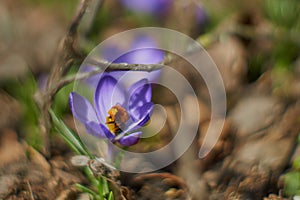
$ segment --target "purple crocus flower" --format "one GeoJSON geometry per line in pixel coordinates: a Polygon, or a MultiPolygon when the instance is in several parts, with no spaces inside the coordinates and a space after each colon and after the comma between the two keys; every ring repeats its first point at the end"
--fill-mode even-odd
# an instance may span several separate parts
{"type": "Polygon", "coordinates": [[[84,124],[87,132],[92,135],[98,138],[106,138],[115,143],[117,142],[124,146],[130,146],[137,143],[142,133],[143,132],[137,130],[148,122],[153,108],[153,104],[151,101],[152,91],[151,86],[145,78],[131,85],[127,91],[123,87],[116,79],[108,74],[104,73],[99,81],[94,94],[94,106],[91,105],[87,99],[74,92],[70,93],[70,106],[74,117],[83,124],[84,124]]]}
{"type": "Polygon", "coordinates": [[[196,5],[196,26],[198,30],[198,33],[196,34],[202,34],[206,26],[208,25],[209,21],[208,15],[206,11],[202,6],[198,5],[196,5]]]}
{"type": "Polygon", "coordinates": [[[135,12],[142,13],[150,14],[155,16],[164,14],[171,5],[172,1],[173,0],[120,0],[121,3],[128,9],[135,12]]]}
{"type": "Polygon", "coordinates": [[[126,53],[114,60],[111,55],[120,55],[122,51],[121,50],[119,44],[112,44],[104,48],[103,47],[102,55],[107,61],[115,63],[142,64],[153,64],[158,63],[163,61],[164,57],[164,53],[162,50],[156,49],[158,45],[157,44],[155,40],[149,36],[145,35],[140,35],[136,37],[130,45],[129,50],[128,48],[128,53],[126,53]]]}
{"type": "MultiPolygon", "coordinates": [[[[129,45],[128,49],[125,49],[129,52],[122,54],[124,50],[120,43],[110,43],[103,47],[99,53],[101,58],[109,62],[116,63],[141,64],[154,64],[162,62],[165,54],[163,50],[157,49],[158,45],[154,38],[144,34],[139,34],[141,35],[137,35],[129,45]],[[115,59],[116,55],[122,55],[119,57],[115,59]]],[[[126,87],[142,79],[146,78],[149,82],[153,82],[157,81],[161,73],[161,70],[156,70],[151,72],[133,71],[118,71],[110,72],[110,75],[118,80],[126,87]]],[[[88,78],[86,81],[90,86],[95,87],[99,81],[100,75],[95,75],[88,78]]],[[[84,65],[81,69],[81,71],[85,72],[94,70],[94,66],[84,65]]]]}

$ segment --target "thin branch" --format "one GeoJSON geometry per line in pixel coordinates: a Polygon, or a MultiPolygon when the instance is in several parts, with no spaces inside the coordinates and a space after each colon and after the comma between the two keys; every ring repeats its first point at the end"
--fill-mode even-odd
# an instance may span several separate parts
{"type": "Polygon", "coordinates": [[[68,35],[73,36],[75,34],[77,34],[77,30],[80,23],[87,9],[88,5],[90,1],[91,0],[81,0],[80,5],[79,3],[78,9],[71,23],[68,33],[68,35]]]}
{"type": "MultiPolygon", "coordinates": [[[[58,82],[56,86],[57,87],[55,92],[53,95],[64,86],[73,82],[76,80],[82,80],[90,77],[99,73],[101,73],[105,71],[107,72],[116,71],[144,71],[149,72],[161,69],[168,64],[178,61],[179,58],[171,55],[166,55],[164,60],[160,63],[154,64],[139,64],[117,63],[111,63],[107,61],[103,60],[96,60],[90,59],[85,62],[90,65],[95,67],[95,70],[88,72],[77,73],[77,74],[64,77],[59,81],[58,82]]],[[[193,51],[199,51],[199,47],[195,49],[191,49],[193,50],[186,52],[186,56],[187,56],[196,52],[193,51]]]]}
{"type": "Polygon", "coordinates": [[[105,0],[92,0],[90,3],[88,9],[87,7],[87,11],[82,20],[81,26],[79,30],[79,34],[84,35],[89,35],[91,30],[92,30],[93,26],[94,23],[98,13],[103,4],[105,0]]]}
{"type": "Polygon", "coordinates": [[[166,65],[162,64],[136,64],[118,63],[113,63],[115,64],[111,64],[105,71],[109,72],[110,71],[114,71],[118,70],[123,71],[144,71],[149,72],[161,69],[162,68],[166,65]]]}
{"type": "Polygon", "coordinates": [[[93,60],[91,59],[87,61],[87,64],[98,67],[100,71],[101,68],[103,72],[104,68],[107,72],[111,71],[119,70],[126,71],[146,71],[148,72],[160,69],[165,65],[160,63],[156,64],[137,64],[119,63],[111,63],[106,61],[100,60],[93,60]]]}
{"type": "MultiPolygon", "coordinates": [[[[76,80],[82,80],[90,77],[97,74],[101,73],[105,71],[107,72],[114,71],[144,71],[149,72],[153,71],[158,70],[164,67],[166,65],[160,64],[137,64],[117,63],[111,63],[108,67],[104,60],[104,62],[100,62],[96,61],[98,62],[97,67],[95,67],[95,70],[89,72],[85,72],[79,73],[62,78],[57,84],[56,87],[57,91],[53,91],[56,93],[59,90],[66,85],[71,83],[75,81],[76,80]]],[[[95,61],[93,61],[94,63],[95,65],[95,61]]]]}

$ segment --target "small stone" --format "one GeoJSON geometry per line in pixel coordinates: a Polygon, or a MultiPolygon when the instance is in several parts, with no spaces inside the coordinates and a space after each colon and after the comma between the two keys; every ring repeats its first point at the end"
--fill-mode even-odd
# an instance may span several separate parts
{"type": "Polygon", "coordinates": [[[271,125],[277,117],[279,117],[281,112],[283,111],[283,105],[278,102],[275,98],[268,96],[264,96],[252,95],[241,100],[231,112],[230,117],[232,120],[233,124],[237,129],[237,133],[239,137],[246,137],[250,135],[271,125]]]}

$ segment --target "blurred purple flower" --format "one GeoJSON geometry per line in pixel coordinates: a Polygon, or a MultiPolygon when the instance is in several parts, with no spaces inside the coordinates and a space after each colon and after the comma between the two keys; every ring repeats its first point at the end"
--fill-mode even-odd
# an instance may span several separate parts
{"type": "Polygon", "coordinates": [[[98,138],[107,138],[113,143],[117,142],[124,146],[130,146],[137,143],[142,133],[143,132],[137,130],[148,122],[153,108],[153,104],[151,101],[152,91],[151,86],[145,78],[131,85],[129,89],[125,90],[122,85],[118,84],[117,80],[111,76],[105,73],[102,76],[96,88],[94,96],[94,108],[85,98],[74,92],[70,93],[70,105],[73,116],[83,124],[84,124],[88,133],[98,138]]]}
{"type": "Polygon", "coordinates": [[[164,52],[161,50],[157,49],[158,46],[155,40],[149,36],[145,35],[140,35],[136,37],[135,37],[133,41],[130,45],[128,49],[127,53],[126,53],[122,55],[123,50],[122,52],[121,46],[118,44],[111,44],[108,46],[104,47],[102,53],[101,51],[101,56],[108,61],[114,63],[118,63],[139,64],[155,64],[160,62],[163,61],[164,57],[164,52]],[[121,55],[121,56],[116,59],[115,58],[116,55],[121,55]]]}
{"type": "Polygon", "coordinates": [[[172,4],[172,0],[120,0],[121,3],[128,9],[135,12],[142,13],[150,14],[155,16],[157,15],[161,15],[165,13],[171,5],[172,4]]]}
{"type": "Polygon", "coordinates": [[[198,34],[204,33],[203,32],[204,30],[206,25],[209,23],[209,19],[206,11],[203,7],[197,4],[196,7],[196,25],[198,28],[199,33],[198,34]]]}
{"type": "MultiPolygon", "coordinates": [[[[119,43],[112,43],[102,48],[100,54],[101,58],[113,63],[143,64],[156,64],[162,62],[165,54],[162,50],[157,49],[158,45],[154,39],[147,35],[138,35],[133,41],[130,45],[126,54],[122,54],[124,51],[119,43]],[[122,55],[120,57],[116,58],[117,55],[122,55]]],[[[156,70],[151,72],[133,71],[120,71],[110,72],[109,74],[119,81],[126,87],[142,79],[146,79],[150,82],[155,82],[160,77],[161,70],[156,70]]],[[[101,74],[90,77],[86,80],[88,84],[92,86],[96,86],[99,81],[101,74]]],[[[91,66],[84,66],[81,70],[86,72],[95,69],[91,66]]]]}

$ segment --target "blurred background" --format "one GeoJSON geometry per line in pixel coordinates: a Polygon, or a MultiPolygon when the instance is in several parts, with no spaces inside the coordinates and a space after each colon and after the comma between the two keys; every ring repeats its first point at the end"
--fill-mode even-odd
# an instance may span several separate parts
{"type": "MultiPolygon", "coordinates": [[[[99,43],[114,34],[133,28],[149,26],[170,28],[186,34],[199,42],[208,52],[219,68],[226,88],[228,104],[228,116],[220,139],[213,151],[203,160],[197,160],[196,155],[187,161],[179,161],[161,171],[170,174],[147,177],[142,176],[135,180],[129,175],[123,175],[122,182],[130,188],[137,199],[187,199],[188,187],[193,199],[282,199],[300,194],[300,149],[298,145],[298,134],[300,130],[300,0],[255,0],[251,1],[225,0],[109,0],[103,1],[93,0],[80,24],[77,44],[81,54],[86,55],[99,43]],[[173,181],[171,185],[161,185],[157,183],[167,178],[173,181]]],[[[73,153],[53,130],[51,136],[51,157],[46,158],[38,152],[42,149],[39,121],[39,110],[32,98],[37,90],[45,90],[49,74],[53,65],[59,42],[67,30],[80,1],[70,0],[1,0],[0,5],[0,188],[0,198],[15,198],[26,199],[30,190],[33,199],[52,199],[65,194],[67,199],[78,197],[78,192],[70,189],[73,183],[87,183],[86,179],[79,170],[66,161],[73,153]],[[49,176],[53,182],[49,184],[49,176]]],[[[73,87],[70,83],[56,94],[52,106],[56,114],[64,119],[65,123],[74,128],[73,121],[68,104],[68,96],[73,87]]],[[[206,93],[198,93],[202,95],[199,99],[200,107],[204,114],[201,118],[199,134],[194,146],[199,149],[204,137],[201,133],[208,127],[209,100],[206,93]]],[[[73,65],[69,73],[78,71],[79,65],[73,65]]]]}

